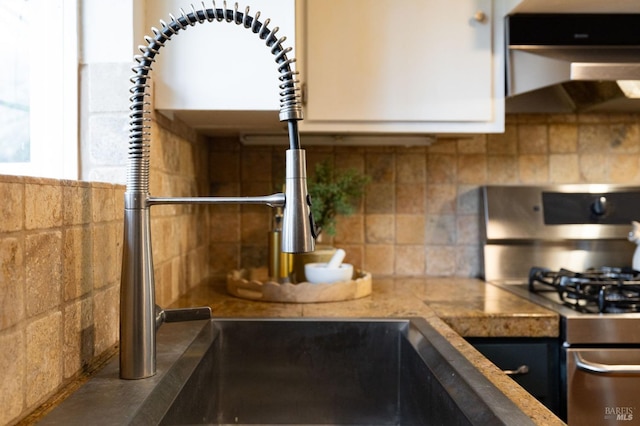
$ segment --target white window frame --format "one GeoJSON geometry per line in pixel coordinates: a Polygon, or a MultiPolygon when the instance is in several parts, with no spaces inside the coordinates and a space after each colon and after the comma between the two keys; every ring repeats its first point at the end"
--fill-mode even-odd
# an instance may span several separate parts
{"type": "Polygon", "coordinates": [[[22,175],[74,180],[78,179],[78,56],[78,0],[29,0],[32,14],[30,18],[33,28],[29,33],[29,42],[25,44],[25,48],[30,49],[30,161],[23,163],[0,163],[0,174],[22,175]]]}

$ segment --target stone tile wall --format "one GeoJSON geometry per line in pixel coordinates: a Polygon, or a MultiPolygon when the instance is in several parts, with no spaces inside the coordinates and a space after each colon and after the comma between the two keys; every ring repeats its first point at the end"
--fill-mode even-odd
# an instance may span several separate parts
{"type": "MultiPolygon", "coordinates": [[[[439,138],[430,147],[316,147],[303,145],[307,152],[309,174],[313,172],[314,164],[327,158],[339,168],[357,168],[373,177],[356,215],[340,218],[336,237],[325,242],[344,248],[348,254],[346,260],[375,275],[481,276],[479,221],[479,187],[485,184],[506,184],[605,183],[640,184],[640,124],[638,115],[617,114],[571,115],[514,115],[508,117],[505,133],[454,138],[439,138]]],[[[284,179],[284,147],[244,146],[233,140],[217,140],[212,145],[212,161],[220,166],[211,170],[212,187],[219,194],[240,193],[258,196],[278,189],[284,179]]],[[[266,232],[270,227],[271,210],[257,206],[238,210],[230,209],[213,211],[211,232],[212,270],[222,276],[238,264],[243,267],[266,266],[266,232]]]]}
{"type": "Polygon", "coordinates": [[[0,228],[0,348],[0,424],[6,424],[38,405],[96,358],[112,349],[118,333],[119,275],[122,235],[123,187],[115,185],[5,176],[0,176],[0,196],[2,200],[0,228]]]}
{"type": "MultiPolygon", "coordinates": [[[[0,319],[0,425],[12,424],[24,417],[75,378],[104,358],[115,353],[119,327],[119,293],[123,230],[123,198],[125,187],[121,185],[8,176],[0,176],[0,319]]],[[[209,274],[208,219],[206,207],[157,206],[151,209],[157,303],[166,306],[209,274]]],[[[191,196],[205,194],[208,190],[206,145],[190,131],[159,117],[162,126],[152,127],[151,194],[157,196],[191,196]]]]}

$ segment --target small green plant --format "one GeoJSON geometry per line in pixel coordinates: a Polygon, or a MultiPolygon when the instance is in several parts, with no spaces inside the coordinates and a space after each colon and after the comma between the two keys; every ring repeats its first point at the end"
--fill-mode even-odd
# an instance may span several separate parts
{"type": "Polygon", "coordinates": [[[312,203],[311,210],[316,226],[318,235],[322,232],[334,237],[336,230],[336,215],[349,215],[354,213],[357,204],[364,193],[366,185],[370,182],[370,177],[354,169],[349,169],[342,171],[336,171],[330,162],[324,161],[316,164],[313,175],[308,181],[308,190],[312,203]]]}

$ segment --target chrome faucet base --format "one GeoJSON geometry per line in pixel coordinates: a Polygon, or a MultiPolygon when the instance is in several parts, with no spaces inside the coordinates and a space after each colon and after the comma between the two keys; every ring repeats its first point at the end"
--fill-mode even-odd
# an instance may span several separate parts
{"type": "Polygon", "coordinates": [[[139,379],[153,376],[156,372],[155,345],[156,326],[155,315],[155,290],[151,243],[150,217],[148,208],[140,209],[125,209],[125,219],[123,257],[120,297],[120,377],[126,379],[139,379]]]}

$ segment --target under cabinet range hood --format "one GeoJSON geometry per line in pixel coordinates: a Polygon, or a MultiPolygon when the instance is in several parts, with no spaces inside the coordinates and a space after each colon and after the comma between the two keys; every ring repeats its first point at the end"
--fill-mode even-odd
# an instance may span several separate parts
{"type": "Polygon", "coordinates": [[[565,11],[561,13],[515,11],[506,17],[506,110],[513,113],[524,112],[556,113],[571,112],[640,112],[640,7],[639,1],[634,13],[612,13],[565,11]]]}

